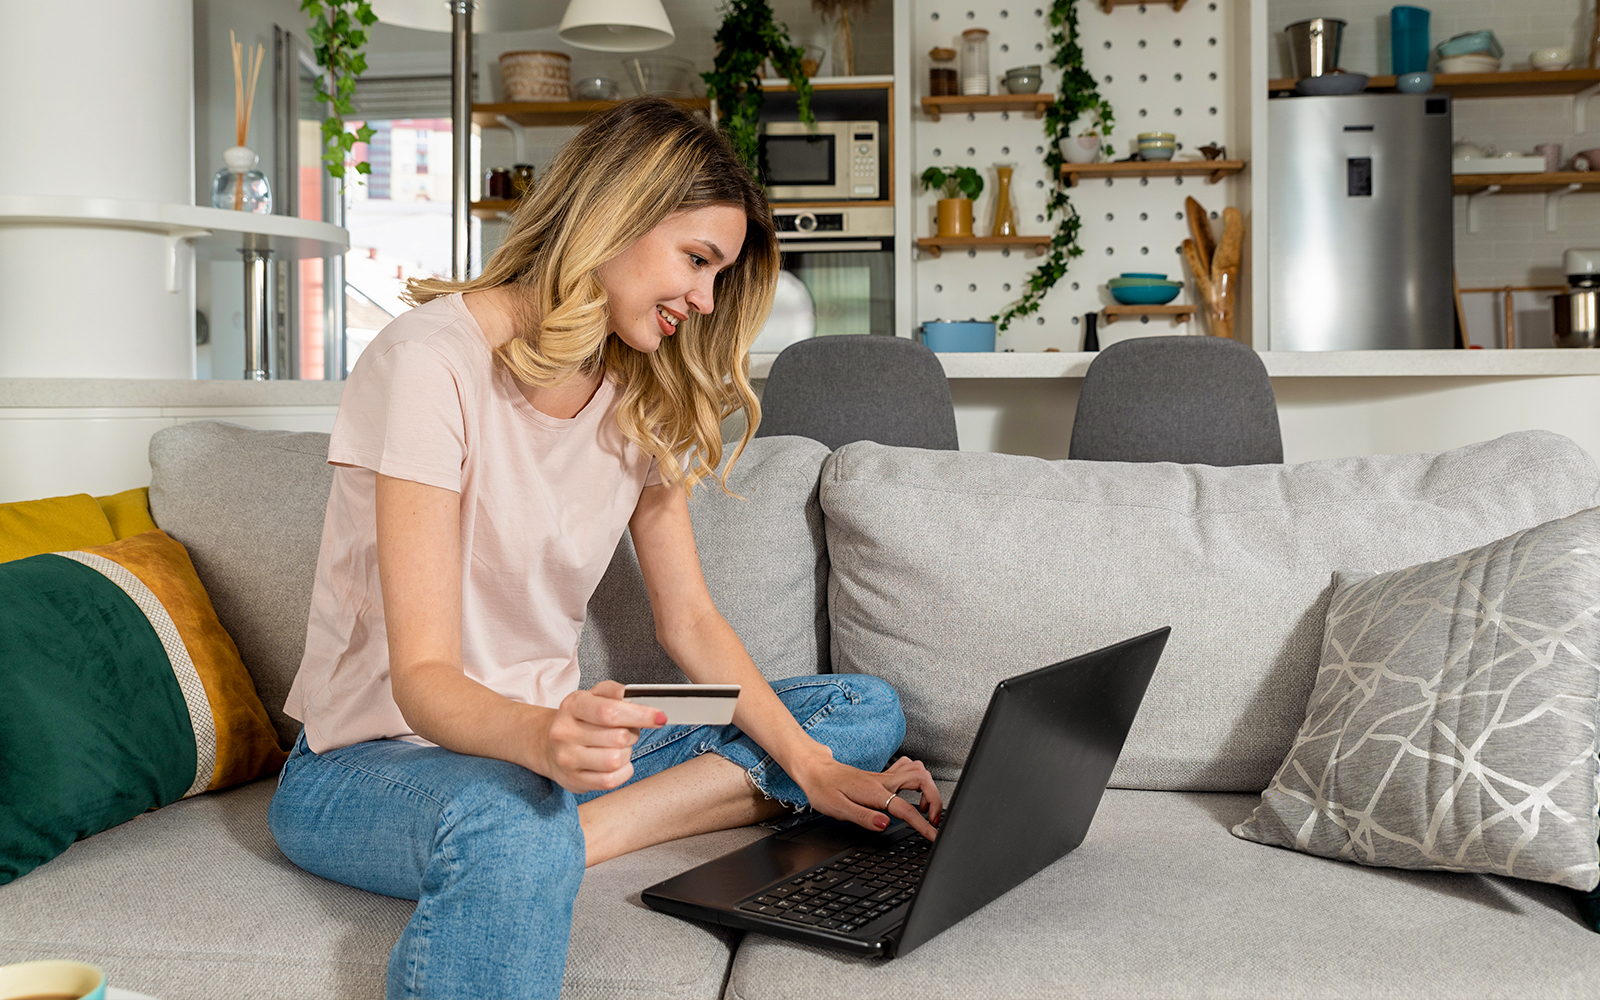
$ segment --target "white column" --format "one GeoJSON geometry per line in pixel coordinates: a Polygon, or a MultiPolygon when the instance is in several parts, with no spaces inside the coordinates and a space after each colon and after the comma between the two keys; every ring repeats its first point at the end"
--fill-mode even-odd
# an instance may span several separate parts
{"type": "MultiPolygon", "coordinates": [[[[0,194],[77,196],[178,204],[193,204],[193,0],[7,0],[0,10],[0,194]]],[[[0,377],[100,377],[193,378],[194,274],[185,248],[177,291],[168,291],[169,245],[163,234],[81,226],[0,226],[0,377]]],[[[270,108],[270,87],[258,89],[258,108],[270,108]]]]}

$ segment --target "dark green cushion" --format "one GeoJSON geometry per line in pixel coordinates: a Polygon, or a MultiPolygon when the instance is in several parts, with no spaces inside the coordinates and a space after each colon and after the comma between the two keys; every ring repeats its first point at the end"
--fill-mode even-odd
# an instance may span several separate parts
{"type": "Polygon", "coordinates": [[[61,853],[74,842],[182,797],[196,779],[196,739],[186,702],[160,638],[138,605],[108,577],[74,560],[55,555],[42,555],[0,564],[0,884],[11,881],[61,853]]]}

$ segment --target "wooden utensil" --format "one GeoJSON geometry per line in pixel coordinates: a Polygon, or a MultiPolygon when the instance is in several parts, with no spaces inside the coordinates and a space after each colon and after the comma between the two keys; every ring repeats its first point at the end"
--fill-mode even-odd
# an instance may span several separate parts
{"type": "Polygon", "coordinates": [[[1188,197],[1185,202],[1187,211],[1188,226],[1201,262],[1208,274],[1216,248],[1205,209],[1192,197],[1188,197]]]}
{"type": "Polygon", "coordinates": [[[1223,211],[1223,228],[1222,237],[1211,262],[1211,307],[1212,331],[1214,335],[1232,338],[1234,307],[1237,298],[1238,278],[1242,249],[1243,224],[1240,210],[1230,206],[1223,211]]]}
{"type": "Polygon", "coordinates": [[[1197,291],[1201,301],[1209,303],[1212,297],[1210,273],[1209,268],[1201,262],[1199,252],[1193,239],[1185,239],[1182,243],[1182,251],[1185,259],[1195,279],[1197,291]]]}

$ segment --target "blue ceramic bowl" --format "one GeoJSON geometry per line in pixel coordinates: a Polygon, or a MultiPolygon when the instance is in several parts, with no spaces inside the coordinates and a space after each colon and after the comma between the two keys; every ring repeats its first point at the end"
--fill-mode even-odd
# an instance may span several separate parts
{"type": "Polygon", "coordinates": [[[1149,286],[1126,286],[1114,287],[1110,289],[1113,298],[1118,302],[1125,305],[1163,305],[1169,303],[1178,296],[1182,286],[1172,285],[1153,285],[1149,286]]]}
{"type": "Polygon", "coordinates": [[[925,346],[936,352],[978,352],[991,353],[995,351],[996,323],[975,321],[955,322],[934,321],[922,323],[922,339],[925,346]]]}
{"type": "Polygon", "coordinates": [[[1181,287],[1182,283],[1164,279],[1150,278],[1111,278],[1107,283],[1110,288],[1125,287],[1154,286],[1159,287],[1164,286],[1181,287]]]}
{"type": "Polygon", "coordinates": [[[1125,279],[1141,278],[1167,280],[1167,275],[1163,273],[1137,272],[1124,272],[1119,275],[1120,278],[1125,279]]]}

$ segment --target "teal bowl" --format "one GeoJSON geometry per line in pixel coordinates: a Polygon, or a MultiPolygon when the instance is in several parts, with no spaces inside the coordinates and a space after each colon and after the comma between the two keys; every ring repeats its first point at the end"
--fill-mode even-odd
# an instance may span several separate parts
{"type": "Polygon", "coordinates": [[[930,321],[922,323],[922,338],[924,345],[934,352],[979,353],[991,353],[995,351],[996,323],[989,321],[974,321],[956,322],[930,321]]]}
{"type": "Polygon", "coordinates": [[[1169,303],[1176,298],[1181,290],[1181,284],[1155,286],[1126,286],[1114,287],[1110,289],[1113,298],[1119,303],[1126,305],[1163,305],[1169,303]]]}
{"type": "Polygon", "coordinates": [[[1167,280],[1167,275],[1163,273],[1139,272],[1123,272],[1119,277],[1124,279],[1133,278],[1149,278],[1167,280]]]}
{"type": "Polygon", "coordinates": [[[1162,278],[1118,278],[1107,281],[1108,286],[1113,288],[1122,287],[1181,287],[1182,282],[1172,281],[1162,278]]]}

